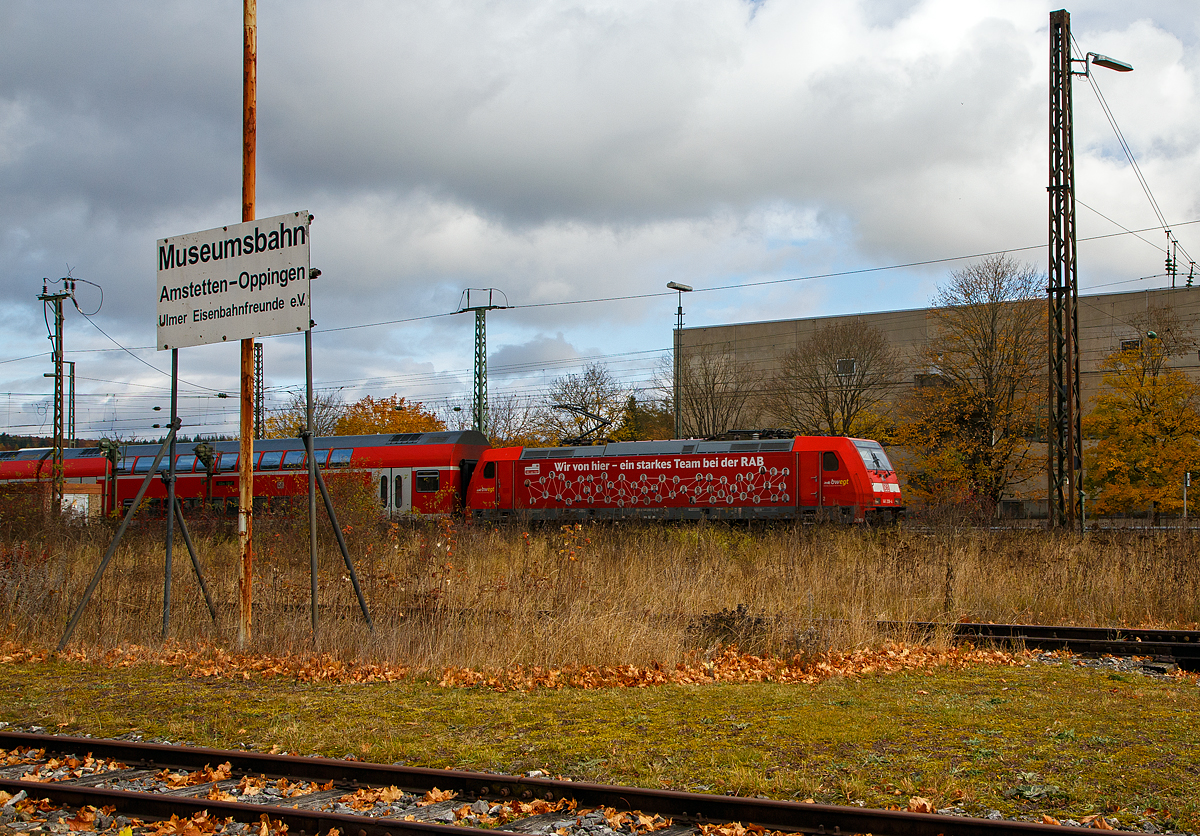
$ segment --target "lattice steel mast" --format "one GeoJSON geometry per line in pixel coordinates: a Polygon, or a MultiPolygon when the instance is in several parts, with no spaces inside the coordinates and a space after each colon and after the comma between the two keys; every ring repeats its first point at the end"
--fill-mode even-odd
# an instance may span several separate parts
{"type": "Polygon", "coordinates": [[[474,354],[474,374],[471,411],[474,430],[487,435],[487,362],[486,339],[486,312],[490,310],[503,309],[511,307],[502,291],[492,288],[470,288],[463,291],[458,313],[473,311],[475,315],[474,354]],[[496,304],[496,295],[504,299],[504,304],[496,304]],[[473,292],[479,304],[471,304],[473,292]],[[486,295],[486,303],[481,302],[486,295]]]}
{"type": "Polygon", "coordinates": [[[1069,11],[1060,10],[1050,13],[1049,251],[1048,320],[1049,360],[1048,472],[1049,523],[1053,527],[1075,527],[1082,518],[1081,497],[1082,458],[1077,303],[1077,279],[1072,104],[1072,71],[1069,11]]]}
{"type": "MultiPolygon", "coordinates": [[[[52,358],[54,365],[54,372],[43,376],[54,378],[53,417],[53,444],[51,458],[51,512],[56,514],[61,511],[64,491],[64,471],[63,458],[64,436],[64,413],[63,300],[70,297],[74,281],[63,278],[64,290],[60,292],[50,292],[44,280],[43,293],[38,297],[45,305],[53,308],[54,321],[53,330],[48,336],[52,344],[52,358]]],[[[73,432],[73,417],[72,413],[72,436],[73,432]]]]}
{"type": "Polygon", "coordinates": [[[1070,13],[1063,9],[1050,13],[1049,202],[1049,322],[1049,379],[1048,454],[1049,520],[1052,527],[1080,528],[1083,522],[1080,360],[1078,337],[1078,297],[1073,140],[1072,76],[1089,76],[1092,64],[1119,72],[1130,72],[1132,65],[1091,51],[1078,60],[1071,57],[1070,13]],[[1084,65],[1082,70],[1073,69],[1076,63],[1084,65]]]}

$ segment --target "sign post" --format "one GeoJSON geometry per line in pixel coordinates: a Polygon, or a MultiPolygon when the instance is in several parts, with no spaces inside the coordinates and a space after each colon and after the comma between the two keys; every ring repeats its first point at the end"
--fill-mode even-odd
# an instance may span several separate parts
{"type": "Polygon", "coordinates": [[[238,530],[242,556],[240,584],[239,641],[244,647],[250,640],[251,616],[253,472],[253,394],[255,337],[308,331],[311,314],[309,245],[310,213],[301,211],[159,240],[157,244],[158,279],[157,286],[158,311],[156,343],[160,350],[223,342],[241,341],[241,386],[238,530]]]}
{"type": "MultiPolygon", "coordinates": [[[[253,440],[251,431],[254,379],[253,375],[254,341],[252,337],[242,339],[240,359],[240,428],[238,536],[242,560],[242,571],[239,585],[240,599],[238,640],[243,649],[249,644],[251,634],[252,606],[253,440]]],[[[257,0],[243,0],[244,21],[243,86],[242,222],[254,221],[256,210],[256,78],[257,56],[257,0]]]]}

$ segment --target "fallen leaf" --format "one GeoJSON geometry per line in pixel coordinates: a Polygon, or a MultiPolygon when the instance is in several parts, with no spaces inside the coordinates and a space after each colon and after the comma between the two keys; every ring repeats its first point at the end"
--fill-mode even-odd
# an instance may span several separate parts
{"type": "Polygon", "coordinates": [[[910,798],[906,808],[908,812],[925,813],[935,813],[935,808],[931,801],[923,797],[915,796],[910,798]]]}

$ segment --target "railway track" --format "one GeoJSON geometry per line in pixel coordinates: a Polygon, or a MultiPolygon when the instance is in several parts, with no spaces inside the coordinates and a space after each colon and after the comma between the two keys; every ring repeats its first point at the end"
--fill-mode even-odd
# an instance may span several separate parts
{"type": "MultiPolygon", "coordinates": [[[[186,828],[155,829],[151,822],[200,816],[202,821],[223,823],[207,832],[278,834],[285,824],[288,833],[306,836],[336,832],[345,836],[478,836],[481,827],[519,833],[558,836],[646,836],[686,836],[736,821],[748,829],[813,834],[894,834],[898,836],[1000,836],[1004,834],[1063,834],[1064,826],[1007,820],[997,820],[590,784],[536,777],[427,769],[343,760],[24,733],[0,733],[0,748],[7,750],[0,767],[0,790],[73,808],[71,819],[57,830],[134,828],[133,833],[187,833],[186,828]],[[83,812],[106,827],[74,827],[83,812]]],[[[740,832],[735,828],[723,828],[717,834],[740,832]]]]}
{"type": "Polygon", "coordinates": [[[958,623],[951,625],[940,625],[930,622],[881,622],[879,626],[894,630],[921,630],[931,632],[950,626],[957,640],[987,641],[1047,650],[1065,649],[1080,654],[1151,657],[1162,660],[1170,659],[1181,669],[1194,672],[1200,671],[1200,631],[1111,628],[973,623],[958,623]]]}

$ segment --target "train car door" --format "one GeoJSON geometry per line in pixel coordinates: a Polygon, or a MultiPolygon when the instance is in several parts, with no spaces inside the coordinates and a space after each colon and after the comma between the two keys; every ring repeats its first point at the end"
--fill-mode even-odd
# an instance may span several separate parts
{"type": "Polygon", "coordinates": [[[411,468],[383,468],[377,472],[377,484],[381,505],[389,517],[395,517],[411,513],[411,493],[412,485],[411,468]]]}
{"type": "Polygon", "coordinates": [[[816,507],[820,505],[822,497],[821,482],[821,453],[816,451],[803,451],[799,453],[799,473],[799,497],[801,506],[816,507]]]}

